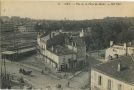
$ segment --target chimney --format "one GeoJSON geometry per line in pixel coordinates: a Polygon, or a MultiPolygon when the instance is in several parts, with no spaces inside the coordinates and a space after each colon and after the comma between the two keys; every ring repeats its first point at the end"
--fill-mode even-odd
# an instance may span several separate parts
{"type": "Polygon", "coordinates": [[[46,44],[45,46],[45,51],[46,49],[46,44]]]}
{"type": "Polygon", "coordinates": [[[59,31],[61,34],[62,30],[62,29],[60,29],[59,31]]]}
{"type": "Polygon", "coordinates": [[[128,47],[127,46],[126,42],[125,44],[124,42],[124,48],[128,47]]]}
{"type": "Polygon", "coordinates": [[[51,34],[49,34],[49,39],[51,39],[51,34]]]}
{"type": "Polygon", "coordinates": [[[84,33],[83,28],[81,32],[83,33],[83,31],[84,33]]]}
{"type": "Polygon", "coordinates": [[[56,53],[59,51],[56,49],[55,52],[56,53]]]}
{"type": "Polygon", "coordinates": [[[81,31],[79,36],[82,37],[84,36],[84,32],[82,28],[82,31],[81,31]]]}
{"type": "Polygon", "coordinates": [[[76,48],[76,44],[75,42],[75,46],[76,48]]]}
{"type": "Polygon", "coordinates": [[[110,47],[114,46],[113,45],[113,41],[110,41],[110,47]]]}
{"type": "Polygon", "coordinates": [[[72,45],[73,47],[73,43],[72,41],[72,45]]]}
{"type": "Polygon", "coordinates": [[[132,42],[129,42],[129,45],[132,46],[132,42]]]}
{"type": "Polygon", "coordinates": [[[55,32],[51,32],[51,37],[52,39],[55,35],[55,32]]]}
{"type": "Polygon", "coordinates": [[[128,44],[124,43],[124,48],[126,51],[126,57],[128,54],[128,49],[127,51],[128,47],[127,49],[127,45],[128,44]]]}
{"type": "Polygon", "coordinates": [[[117,71],[120,72],[121,70],[121,65],[122,64],[118,63],[117,71]]]}
{"type": "Polygon", "coordinates": [[[51,51],[52,49],[52,53],[54,49],[52,45],[51,51]]]}

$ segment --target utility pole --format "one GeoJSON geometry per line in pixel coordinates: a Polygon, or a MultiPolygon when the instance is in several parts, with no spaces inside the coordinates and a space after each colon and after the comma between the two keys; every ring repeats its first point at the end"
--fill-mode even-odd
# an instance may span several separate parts
{"type": "MultiPolygon", "coordinates": [[[[2,43],[3,43],[3,39],[4,35],[3,36],[4,30],[2,30],[3,28],[2,29],[2,24],[4,24],[4,21],[3,23],[2,18],[0,21],[0,54],[1,58],[0,56],[1,61],[0,59],[1,67],[0,66],[1,70],[1,74],[0,78],[1,76],[0,80],[1,78],[0,83],[0,88],[2,89],[6,89],[6,88],[10,89],[11,88],[10,83],[9,76],[6,71],[6,61],[5,63],[6,56],[2,54],[3,50],[2,43]]],[[[0,19],[1,17],[2,11],[3,7],[2,9],[2,0],[0,0],[0,19]]],[[[4,8],[3,13],[5,13],[5,9],[4,8]]]]}
{"type": "Polygon", "coordinates": [[[18,41],[16,35],[17,37],[17,26],[14,26],[13,37],[13,47],[15,52],[14,61],[18,56],[18,41]]]}

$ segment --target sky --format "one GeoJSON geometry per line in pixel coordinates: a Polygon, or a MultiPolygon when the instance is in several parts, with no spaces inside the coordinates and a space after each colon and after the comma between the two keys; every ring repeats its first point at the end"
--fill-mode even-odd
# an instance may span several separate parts
{"type": "Polygon", "coordinates": [[[36,19],[52,19],[57,20],[66,19],[64,18],[71,20],[77,20],[94,19],[100,19],[106,17],[133,17],[134,15],[134,2],[94,2],[88,1],[84,2],[76,1],[73,2],[69,1],[43,1],[29,0],[31,1],[23,0],[2,0],[1,7],[1,15],[4,16],[13,16],[28,17],[36,19]],[[98,4],[105,4],[103,5],[94,5],[95,3],[98,4]],[[71,5],[66,5],[69,4],[71,5]],[[113,4],[115,5],[110,5],[113,4]],[[84,5],[81,5],[82,4],[84,5]]]}

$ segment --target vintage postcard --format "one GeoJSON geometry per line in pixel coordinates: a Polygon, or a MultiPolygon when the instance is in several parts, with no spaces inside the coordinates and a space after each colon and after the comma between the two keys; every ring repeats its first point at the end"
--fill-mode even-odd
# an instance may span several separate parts
{"type": "Polygon", "coordinates": [[[17,89],[58,90],[134,90],[134,2],[122,1],[54,1],[32,0],[1,0],[0,3],[0,89],[17,89]]]}

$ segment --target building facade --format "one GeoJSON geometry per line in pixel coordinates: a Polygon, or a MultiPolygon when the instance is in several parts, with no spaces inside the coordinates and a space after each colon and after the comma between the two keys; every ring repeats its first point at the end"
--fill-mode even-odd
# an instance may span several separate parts
{"type": "Polygon", "coordinates": [[[61,32],[51,32],[50,34],[44,35],[43,34],[39,36],[38,36],[37,40],[39,52],[41,53],[43,60],[44,58],[45,63],[47,63],[53,67],[54,68],[58,70],[61,70],[74,68],[78,67],[80,64],[83,65],[85,64],[86,58],[86,45],[83,43],[81,37],[83,36],[78,35],[74,38],[76,38],[76,40],[73,38],[72,37],[72,33],[65,32],[59,31],[61,32]],[[69,41],[70,37],[71,39],[73,40],[69,41]]]}
{"type": "Polygon", "coordinates": [[[124,56],[126,57],[121,57],[121,58],[116,60],[107,62],[99,65],[94,66],[91,70],[91,90],[134,90],[134,81],[133,77],[134,73],[133,69],[134,67],[134,62],[131,57],[130,57],[124,56]]]}
{"type": "MultiPolygon", "coordinates": [[[[76,63],[80,66],[81,66],[85,65],[86,61],[86,46],[84,40],[83,41],[84,37],[83,39],[84,36],[81,36],[81,33],[79,38],[79,35],[72,35],[68,37],[67,38],[65,42],[67,47],[71,50],[74,50],[72,51],[76,52],[76,57],[78,62],[76,63]]],[[[83,34],[83,31],[82,32],[83,34]]]]}
{"type": "Polygon", "coordinates": [[[134,54],[134,46],[132,42],[122,44],[118,44],[116,45],[112,42],[114,41],[110,41],[110,47],[106,49],[105,56],[105,60],[107,61],[111,59],[125,55],[130,55],[134,54]]]}

